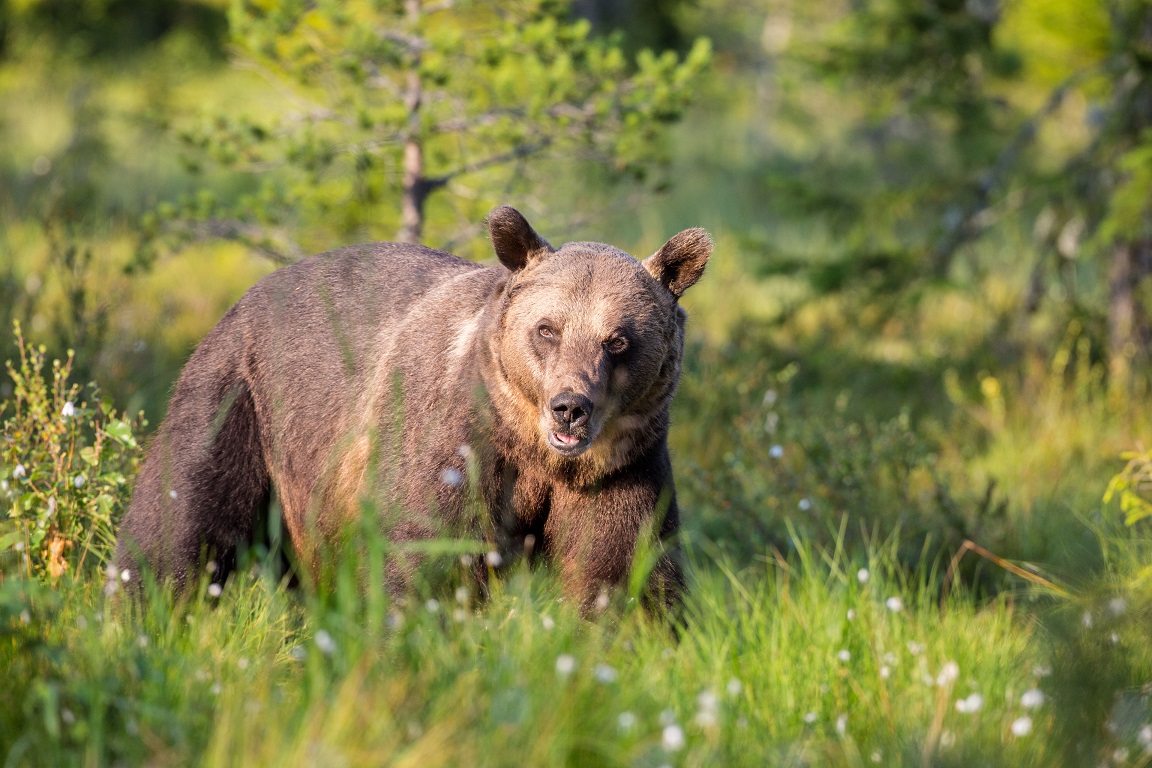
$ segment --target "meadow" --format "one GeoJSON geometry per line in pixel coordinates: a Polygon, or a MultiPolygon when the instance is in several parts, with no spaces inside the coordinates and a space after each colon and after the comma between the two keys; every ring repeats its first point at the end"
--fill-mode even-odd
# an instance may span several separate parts
{"type": "MultiPolygon", "coordinates": [[[[628,185],[568,159],[550,159],[541,176],[568,182],[526,191],[549,238],[611,241],[641,256],[685,226],[707,226],[718,242],[707,276],[688,294],[689,348],[671,433],[691,587],[682,627],[671,628],[640,609],[635,583],[590,621],[564,602],[552,573],[515,567],[481,601],[462,574],[459,546],[446,540],[433,558],[448,573],[397,601],[360,585],[382,571],[393,546],[366,527],[329,589],[288,588],[274,553],[259,550],[223,589],[206,581],[179,600],[153,586],[144,604],[121,600],[120,574],[106,570],[115,526],[179,365],[229,305],[274,264],[235,242],[195,242],[156,251],[145,236],[166,201],[211,194],[233,200],[253,192],[252,179],[217,169],[194,173],[173,134],[235,103],[255,111],[283,109],[267,80],[201,41],[206,27],[188,19],[145,47],[85,59],[79,33],[59,38],[28,22],[0,57],[0,92],[7,103],[0,132],[0,313],[9,368],[2,395],[0,464],[0,755],[5,765],[797,765],[1152,765],[1152,541],[1143,511],[1151,417],[1145,380],[1117,387],[1097,298],[1108,289],[1087,255],[1072,262],[1079,304],[1051,285],[1041,311],[1026,313],[1024,292],[1039,243],[1027,204],[996,209],[1006,221],[970,245],[947,279],[905,278],[899,260],[870,261],[853,247],[891,248],[897,224],[881,216],[844,226],[850,188],[878,175],[905,180],[921,156],[866,163],[854,125],[870,95],[846,99],[798,65],[772,59],[772,69],[747,54],[774,30],[769,12],[706,1],[677,19],[686,30],[713,35],[717,57],[680,122],[669,129],[660,191],[628,185]],[[807,160],[848,157],[839,188],[807,160]],[[752,33],[731,29],[750,12],[757,20],[752,33]],[[812,198],[811,181],[827,184],[828,199],[812,198]]],[[[312,250],[394,234],[359,210],[346,231],[313,224],[299,237],[312,250]]],[[[936,192],[913,186],[912,201],[891,195],[892,208],[913,212],[936,192]]],[[[1031,106],[1038,88],[1027,80],[997,94],[1031,106]]],[[[460,214],[446,203],[429,209],[433,232],[460,214]]],[[[833,28],[847,11],[828,2],[813,26],[833,28]]],[[[483,239],[463,236],[458,250],[485,259],[483,239]]],[[[1042,145],[1043,162],[1076,132],[1070,129],[1042,145]]],[[[798,27],[814,13],[785,3],[798,27]]],[[[1057,114],[1058,125],[1079,126],[1079,113],[1057,114]]]]}

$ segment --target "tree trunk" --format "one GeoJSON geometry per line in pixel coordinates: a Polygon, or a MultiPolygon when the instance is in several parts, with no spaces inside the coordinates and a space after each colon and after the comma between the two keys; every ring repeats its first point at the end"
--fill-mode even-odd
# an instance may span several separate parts
{"type": "Polygon", "coordinates": [[[1148,346],[1152,336],[1149,307],[1147,303],[1149,288],[1148,280],[1152,275],[1152,242],[1148,241],[1119,242],[1114,246],[1110,271],[1110,291],[1108,311],[1108,344],[1110,389],[1118,393],[1130,391],[1134,381],[1134,375],[1139,364],[1148,362],[1148,346]]]}
{"type": "MultiPolygon", "coordinates": [[[[403,157],[403,174],[400,229],[397,236],[398,241],[408,243],[419,243],[422,237],[424,220],[424,205],[427,194],[427,186],[424,174],[424,163],[420,132],[420,110],[423,96],[419,70],[421,62],[421,52],[418,48],[412,50],[407,77],[405,100],[408,118],[403,157]]],[[[420,16],[420,0],[406,0],[405,6],[409,32],[416,33],[420,16]]]]}

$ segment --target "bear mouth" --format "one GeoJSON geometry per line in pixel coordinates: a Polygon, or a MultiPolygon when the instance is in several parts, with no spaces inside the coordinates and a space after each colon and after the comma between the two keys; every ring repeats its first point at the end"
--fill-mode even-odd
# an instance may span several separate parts
{"type": "Polygon", "coordinates": [[[548,440],[549,446],[558,452],[565,456],[570,457],[578,455],[584,451],[588,446],[591,441],[587,438],[582,438],[576,435],[557,430],[549,431],[548,440]]]}

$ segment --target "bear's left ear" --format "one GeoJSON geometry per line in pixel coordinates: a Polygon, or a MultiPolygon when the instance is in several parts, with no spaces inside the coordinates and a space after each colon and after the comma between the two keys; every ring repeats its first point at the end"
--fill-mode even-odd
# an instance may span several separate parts
{"type": "Polygon", "coordinates": [[[698,281],[704,270],[713,248],[712,237],[703,229],[695,228],[686,230],[674,236],[654,254],[642,262],[645,269],[677,298],[681,297],[686,290],[698,281]]]}
{"type": "Polygon", "coordinates": [[[549,243],[537,234],[519,211],[509,206],[499,206],[490,213],[487,219],[490,236],[494,250],[500,261],[511,271],[518,271],[524,268],[530,260],[538,256],[553,252],[549,243]]]}

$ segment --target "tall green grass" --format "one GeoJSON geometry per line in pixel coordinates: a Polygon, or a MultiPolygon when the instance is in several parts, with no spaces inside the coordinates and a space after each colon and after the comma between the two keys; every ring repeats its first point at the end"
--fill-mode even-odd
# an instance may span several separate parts
{"type": "MultiPolygon", "coordinates": [[[[1065,657],[1077,647],[1107,646],[1132,603],[1073,604],[1022,590],[979,603],[961,588],[942,594],[938,570],[901,566],[895,539],[879,544],[864,557],[795,541],[791,559],[767,556],[738,569],[722,557],[697,563],[686,623],[677,636],[626,600],[592,622],[578,618],[547,574],[518,570],[501,579],[488,602],[477,605],[465,589],[423,593],[397,603],[359,589],[355,566],[342,570],[331,594],[289,592],[257,570],[236,578],[216,597],[206,584],[186,601],[152,599],[142,606],[106,598],[115,589],[90,582],[65,584],[54,591],[15,579],[0,585],[0,666],[7,670],[0,698],[0,746],[7,765],[665,765],[1071,765],[1062,736],[1081,695],[1065,657]],[[1070,613],[1077,619],[1066,638],[1033,619],[1070,613]],[[1082,612],[1096,611],[1096,624],[1085,626],[1082,612]]],[[[1121,727],[1109,701],[1080,714],[1095,727],[1090,739],[1082,727],[1077,747],[1085,760],[1125,749],[1138,766],[1148,702],[1136,692],[1121,727]]],[[[1146,648],[1103,677],[1120,691],[1151,669],[1146,648]]]]}

